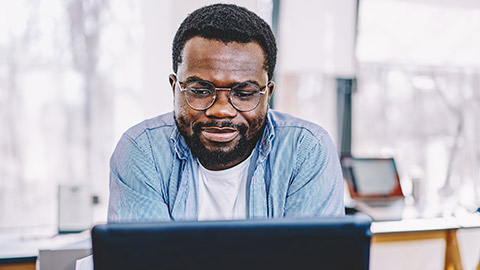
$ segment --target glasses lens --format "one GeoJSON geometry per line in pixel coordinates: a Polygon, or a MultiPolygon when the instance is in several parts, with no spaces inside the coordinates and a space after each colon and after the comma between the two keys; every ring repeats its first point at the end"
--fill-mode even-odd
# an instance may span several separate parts
{"type": "Polygon", "coordinates": [[[211,105],[214,101],[215,97],[215,87],[211,84],[207,82],[198,81],[188,84],[186,88],[187,89],[186,94],[186,99],[189,105],[195,109],[201,110],[205,109],[211,105]]]}
{"type": "Polygon", "coordinates": [[[253,110],[259,104],[260,98],[260,91],[259,87],[255,84],[247,82],[239,84],[233,87],[231,91],[231,102],[238,110],[245,111],[253,110]]]}

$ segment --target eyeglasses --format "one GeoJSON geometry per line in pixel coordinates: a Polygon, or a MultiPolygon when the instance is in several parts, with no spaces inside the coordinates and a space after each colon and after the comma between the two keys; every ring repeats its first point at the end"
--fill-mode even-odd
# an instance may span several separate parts
{"type": "Polygon", "coordinates": [[[260,104],[261,95],[266,94],[266,88],[268,84],[262,87],[250,82],[244,82],[236,84],[229,88],[220,88],[209,82],[200,80],[187,83],[183,89],[181,85],[186,83],[178,82],[180,90],[185,93],[185,98],[188,105],[195,110],[205,110],[211,107],[215,102],[217,95],[217,91],[229,91],[229,100],[233,107],[239,111],[245,112],[253,110],[260,104]]]}

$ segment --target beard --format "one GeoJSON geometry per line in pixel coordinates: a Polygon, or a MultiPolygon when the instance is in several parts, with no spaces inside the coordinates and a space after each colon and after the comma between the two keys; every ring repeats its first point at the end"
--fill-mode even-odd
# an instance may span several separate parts
{"type": "Polygon", "coordinates": [[[188,126],[187,122],[181,115],[178,119],[175,115],[175,122],[180,133],[184,138],[192,153],[201,163],[204,167],[208,168],[222,166],[222,167],[240,161],[248,156],[262,134],[266,123],[265,116],[260,117],[252,123],[250,129],[254,131],[250,138],[247,133],[249,128],[244,124],[234,124],[231,120],[212,121],[204,123],[200,122],[195,122],[192,127],[193,133],[190,137],[187,134],[186,129],[188,126]],[[236,144],[228,149],[221,149],[209,150],[200,139],[201,129],[208,127],[230,127],[238,130],[240,138],[236,144]]]}

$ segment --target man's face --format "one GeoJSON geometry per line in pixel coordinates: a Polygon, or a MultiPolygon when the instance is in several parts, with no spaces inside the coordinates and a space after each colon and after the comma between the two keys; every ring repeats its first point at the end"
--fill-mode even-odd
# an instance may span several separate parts
{"type": "Polygon", "coordinates": [[[220,41],[207,39],[200,37],[194,37],[186,43],[182,53],[182,62],[178,64],[177,77],[170,75],[170,81],[174,96],[174,102],[175,118],[178,129],[184,137],[192,152],[207,169],[218,170],[229,168],[239,163],[247,158],[255,146],[258,139],[262,134],[266,119],[266,113],[268,109],[268,103],[274,88],[274,82],[268,83],[267,72],[264,68],[264,52],[256,42],[244,43],[231,42],[226,44],[220,41]],[[185,92],[180,91],[179,81],[184,88],[185,82],[200,80],[211,82],[217,87],[230,87],[235,84],[249,81],[254,82],[261,87],[267,85],[265,95],[261,95],[260,104],[254,109],[247,112],[241,112],[234,108],[228,99],[229,91],[217,91],[217,98],[213,105],[205,110],[195,110],[188,105],[185,99],[185,92]]]}

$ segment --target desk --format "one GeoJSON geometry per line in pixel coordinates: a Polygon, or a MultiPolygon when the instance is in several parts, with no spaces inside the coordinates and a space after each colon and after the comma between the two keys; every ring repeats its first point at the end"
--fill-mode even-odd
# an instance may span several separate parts
{"type": "MultiPolygon", "coordinates": [[[[475,216],[470,217],[419,219],[407,219],[400,221],[378,222],[373,222],[371,229],[373,234],[372,241],[372,248],[378,245],[391,243],[395,244],[400,243],[416,243],[413,241],[430,240],[439,240],[445,242],[444,261],[444,269],[475,269],[480,270],[480,265],[478,265],[480,257],[480,233],[474,232],[469,235],[461,234],[475,230],[480,231],[480,215],[475,216]],[[465,251],[462,245],[462,235],[463,239],[468,238],[476,237],[474,240],[478,243],[474,250],[470,250],[470,259],[461,256],[465,251]]],[[[53,248],[89,238],[89,231],[79,234],[52,236],[55,234],[25,234],[25,232],[15,232],[11,231],[7,232],[0,230],[0,270],[34,270],[38,254],[39,249],[46,248],[53,248]]],[[[441,265],[435,269],[442,269],[441,265]]],[[[422,254],[422,256],[428,256],[428,254],[422,254]]],[[[380,268],[383,269],[393,269],[391,268],[380,268]]],[[[386,261],[391,258],[385,258],[386,261]]],[[[415,269],[423,269],[419,267],[415,269]]]]}
{"type": "MultiPolygon", "coordinates": [[[[388,243],[394,243],[398,244],[416,241],[440,239],[445,243],[444,270],[457,269],[463,269],[462,259],[457,234],[460,230],[475,229],[480,228],[480,216],[476,215],[470,215],[465,217],[447,218],[413,219],[408,219],[399,221],[377,222],[373,222],[371,229],[373,234],[372,241],[372,247],[377,244],[388,243]]],[[[475,256],[477,264],[480,257],[480,243],[478,243],[477,251],[475,256]]],[[[480,265],[475,268],[479,269],[480,265]]]]}
{"type": "Polygon", "coordinates": [[[27,228],[25,229],[6,229],[0,230],[0,270],[35,270],[37,259],[39,255],[39,250],[44,249],[44,250],[55,249],[89,238],[91,232],[87,231],[76,234],[69,234],[57,235],[56,230],[50,229],[27,228]]]}

